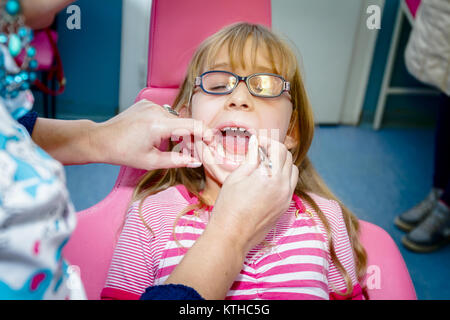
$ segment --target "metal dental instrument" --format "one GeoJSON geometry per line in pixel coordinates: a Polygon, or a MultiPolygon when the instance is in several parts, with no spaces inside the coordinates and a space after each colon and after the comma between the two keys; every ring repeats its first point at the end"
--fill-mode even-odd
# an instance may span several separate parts
{"type": "Polygon", "coordinates": [[[179,113],[175,110],[169,105],[167,104],[162,105],[163,108],[170,113],[176,116],[179,116],[179,113]]]}
{"type": "Polygon", "coordinates": [[[260,161],[261,162],[265,163],[268,167],[270,169],[272,169],[272,163],[270,159],[268,157],[266,152],[264,148],[260,146],[258,146],[258,150],[260,161]]]}

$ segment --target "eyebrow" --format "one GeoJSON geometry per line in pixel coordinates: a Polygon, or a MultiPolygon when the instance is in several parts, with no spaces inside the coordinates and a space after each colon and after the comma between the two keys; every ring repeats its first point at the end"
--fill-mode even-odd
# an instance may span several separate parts
{"type": "MultiPolygon", "coordinates": [[[[221,69],[230,70],[232,69],[228,63],[218,63],[220,64],[215,64],[210,68],[213,70],[221,69]]],[[[251,69],[256,70],[258,70],[258,72],[265,72],[272,73],[274,72],[273,68],[272,68],[258,65],[251,69]]]]}

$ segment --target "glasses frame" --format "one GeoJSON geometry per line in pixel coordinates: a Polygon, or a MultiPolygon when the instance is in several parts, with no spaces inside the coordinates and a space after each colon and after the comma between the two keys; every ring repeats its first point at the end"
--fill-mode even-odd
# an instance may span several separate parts
{"type": "Polygon", "coordinates": [[[195,78],[195,86],[199,86],[205,93],[215,95],[224,95],[232,93],[237,86],[238,86],[241,81],[245,82],[248,90],[253,96],[265,98],[275,98],[281,96],[285,92],[290,90],[290,82],[286,81],[282,76],[276,74],[270,73],[256,73],[243,77],[229,71],[219,70],[210,70],[212,71],[207,71],[203,73],[195,78]],[[262,95],[252,92],[249,85],[249,80],[254,77],[261,75],[267,75],[274,76],[282,80],[283,84],[281,92],[277,95],[271,96],[262,95]],[[234,76],[237,80],[233,88],[226,92],[222,92],[220,93],[207,91],[203,86],[203,76],[204,76],[210,73],[225,73],[234,76]]]}

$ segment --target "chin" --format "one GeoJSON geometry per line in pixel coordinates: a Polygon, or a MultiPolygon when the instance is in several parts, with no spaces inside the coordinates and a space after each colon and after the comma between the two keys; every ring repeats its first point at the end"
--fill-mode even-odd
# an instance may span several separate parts
{"type": "Polygon", "coordinates": [[[223,157],[218,154],[216,150],[212,149],[211,150],[214,157],[212,163],[208,162],[203,164],[206,176],[207,175],[215,181],[221,186],[229,175],[239,167],[242,161],[236,161],[227,157],[223,157]]]}

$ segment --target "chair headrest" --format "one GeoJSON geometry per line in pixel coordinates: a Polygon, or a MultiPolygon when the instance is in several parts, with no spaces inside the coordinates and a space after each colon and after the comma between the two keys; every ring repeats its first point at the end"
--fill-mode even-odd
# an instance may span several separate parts
{"type": "Polygon", "coordinates": [[[243,21],[261,24],[271,27],[271,0],[239,0],[219,1],[191,0],[187,1],[171,0],[153,0],[152,5],[149,46],[149,56],[147,86],[157,88],[178,88],[184,78],[188,64],[195,50],[202,41],[225,26],[237,22],[243,21]]]}

